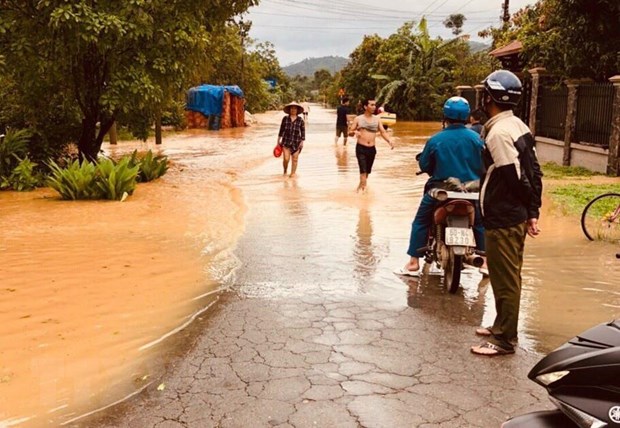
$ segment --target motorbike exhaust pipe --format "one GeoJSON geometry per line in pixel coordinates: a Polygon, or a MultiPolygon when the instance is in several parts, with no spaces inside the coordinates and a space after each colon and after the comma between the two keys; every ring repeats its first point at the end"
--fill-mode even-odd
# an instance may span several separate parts
{"type": "Polygon", "coordinates": [[[481,256],[475,255],[470,255],[465,258],[465,263],[466,263],[475,267],[479,267],[483,266],[484,262],[484,260],[481,256]]]}

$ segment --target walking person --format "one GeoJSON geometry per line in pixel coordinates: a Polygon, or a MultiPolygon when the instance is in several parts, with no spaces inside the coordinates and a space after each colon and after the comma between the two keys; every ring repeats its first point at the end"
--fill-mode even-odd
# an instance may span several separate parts
{"type": "Polygon", "coordinates": [[[337,109],[336,134],[335,140],[335,144],[337,144],[340,136],[342,135],[344,139],[343,143],[346,147],[348,135],[348,120],[347,116],[349,111],[349,100],[347,97],[343,97],[341,101],[341,105],[337,109]]]}
{"type": "Polygon", "coordinates": [[[283,117],[279,131],[277,143],[283,147],[283,175],[287,174],[289,162],[292,161],[290,177],[295,177],[298,164],[298,159],[304,144],[305,138],[305,126],[304,121],[300,115],[304,110],[302,106],[295,102],[291,102],[285,106],[283,110],[287,115],[283,117]]]}
{"type": "Polygon", "coordinates": [[[310,108],[308,103],[305,99],[302,104],[303,112],[303,119],[307,124],[310,108]]]}
{"type": "MultiPolygon", "coordinates": [[[[483,142],[479,135],[465,126],[471,113],[468,101],[461,97],[452,97],[444,103],[443,110],[445,128],[434,135],[428,140],[419,156],[419,164],[422,171],[428,173],[430,177],[424,186],[424,194],[412,225],[407,255],[411,256],[409,262],[401,269],[395,272],[400,275],[419,276],[421,272],[419,258],[424,256],[424,252],[418,250],[426,246],[429,232],[433,222],[433,214],[437,205],[437,201],[427,193],[430,189],[443,186],[446,179],[457,178],[463,183],[471,181],[479,180],[483,169],[482,158],[483,142]]],[[[474,234],[478,250],[484,251],[484,231],[478,205],[476,207],[474,234]]]]}
{"type": "Polygon", "coordinates": [[[523,87],[517,76],[507,70],[499,70],[490,74],[484,81],[483,108],[489,119],[484,125],[486,137],[483,158],[486,170],[480,195],[485,233],[486,250],[490,279],[495,299],[496,317],[492,326],[478,328],[475,333],[488,339],[480,345],[471,347],[471,353],[488,356],[514,354],[518,335],[518,323],[522,281],[521,274],[526,236],[536,237],[540,232],[538,222],[542,191],[542,174],[535,150],[535,141],[529,129],[511,110],[519,103],[523,87]]]}
{"type": "Polygon", "coordinates": [[[388,143],[392,150],[394,147],[389,135],[381,123],[378,117],[374,115],[376,107],[376,103],[374,99],[365,99],[362,104],[365,113],[354,118],[349,129],[349,136],[357,135],[356,154],[358,162],[360,174],[360,179],[357,191],[366,192],[368,175],[371,173],[376,154],[375,140],[378,131],[384,140],[388,143]]]}

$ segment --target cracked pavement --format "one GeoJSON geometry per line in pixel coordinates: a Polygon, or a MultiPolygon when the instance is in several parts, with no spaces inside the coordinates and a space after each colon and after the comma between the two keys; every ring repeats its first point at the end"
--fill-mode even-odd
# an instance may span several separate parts
{"type": "Polygon", "coordinates": [[[104,417],[100,427],[280,427],[497,427],[510,415],[548,407],[544,392],[525,377],[539,356],[521,350],[514,356],[490,359],[471,355],[468,348],[474,341],[472,328],[441,323],[410,308],[397,310],[390,306],[369,302],[352,302],[334,298],[311,297],[270,301],[231,294],[226,297],[191,350],[162,380],[166,386],[162,392],[153,387],[146,393],[120,407],[120,412],[104,417]]]}

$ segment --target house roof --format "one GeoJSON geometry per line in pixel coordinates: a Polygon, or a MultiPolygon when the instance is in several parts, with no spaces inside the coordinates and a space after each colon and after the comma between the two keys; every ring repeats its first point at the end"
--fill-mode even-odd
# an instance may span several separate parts
{"type": "Polygon", "coordinates": [[[521,52],[523,47],[522,42],[515,40],[504,46],[498,48],[490,52],[489,54],[497,58],[514,54],[521,52]]]}

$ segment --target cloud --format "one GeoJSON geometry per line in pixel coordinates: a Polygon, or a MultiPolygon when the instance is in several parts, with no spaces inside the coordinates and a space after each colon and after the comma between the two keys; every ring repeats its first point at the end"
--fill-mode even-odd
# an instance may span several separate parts
{"type": "MultiPolygon", "coordinates": [[[[470,34],[473,40],[489,42],[478,38],[477,32],[492,25],[498,25],[501,12],[501,2],[497,1],[491,6],[487,0],[387,0],[378,1],[328,0],[261,0],[259,6],[253,7],[244,18],[253,21],[250,37],[263,41],[269,41],[274,44],[278,58],[282,66],[308,58],[334,55],[346,57],[359,45],[366,34],[378,34],[385,37],[395,32],[404,22],[412,20],[418,22],[423,15],[427,17],[430,34],[434,37],[452,38],[451,32],[443,26],[442,21],[451,13],[463,13],[467,19],[463,27],[464,34],[470,34]]],[[[511,0],[510,5],[512,13],[526,5],[534,3],[534,0],[511,0]]]]}

